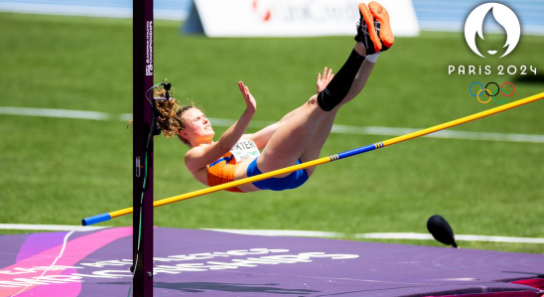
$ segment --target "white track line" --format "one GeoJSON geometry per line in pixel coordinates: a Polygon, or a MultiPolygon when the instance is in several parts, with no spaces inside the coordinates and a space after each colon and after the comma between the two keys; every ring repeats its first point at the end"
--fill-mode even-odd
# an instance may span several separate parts
{"type": "Polygon", "coordinates": [[[30,224],[0,224],[0,229],[7,230],[30,230],[53,231],[90,231],[99,230],[108,227],[100,227],[80,226],[58,225],[52,225],[30,224]]]}
{"type": "MultiPolygon", "coordinates": [[[[333,238],[350,237],[350,234],[335,232],[312,231],[296,230],[272,230],[230,229],[202,228],[205,230],[244,235],[275,236],[300,237],[312,237],[333,238]]],[[[99,227],[60,225],[21,224],[0,224],[0,229],[9,230],[35,230],[58,231],[88,231],[97,230],[110,227],[99,227]]],[[[505,242],[508,243],[527,243],[544,244],[544,238],[515,237],[497,236],[469,235],[455,235],[455,239],[459,241],[505,242]]],[[[434,240],[430,234],[424,233],[361,233],[352,236],[359,239],[395,239],[418,240],[434,240]]]]}
{"type": "Polygon", "coordinates": [[[110,120],[114,118],[109,114],[101,112],[88,111],[72,110],[56,109],[34,108],[8,107],[0,107],[0,114],[10,115],[33,116],[43,117],[64,118],[82,119],[93,120],[110,120]]]}
{"type": "MultiPolygon", "coordinates": [[[[458,241],[471,241],[494,242],[517,243],[527,243],[544,244],[544,238],[511,237],[501,236],[493,236],[471,235],[455,235],[455,239],[458,241]]],[[[419,233],[367,233],[365,234],[359,234],[355,235],[356,238],[363,239],[399,239],[422,240],[433,240],[433,236],[429,234],[419,233]]]]}
{"type": "Polygon", "coordinates": [[[227,229],[203,229],[206,230],[243,235],[275,236],[283,236],[306,237],[312,237],[335,238],[341,237],[345,234],[333,232],[312,231],[290,230],[249,230],[227,229]]]}
{"type": "MultiPolygon", "coordinates": [[[[226,229],[204,229],[215,231],[237,234],[248,235],[277,236],[317,237],[337,238],[349,236],[349,234],[338,233],[334,232],[307,231],[291,230],[248,230],[226,229]]],[[[544,238],[511,237],[499,236],[466,235],[455,235],[455,239],[459,241],[471,241],[494,242],[521,243],[529,243],[544,244],[544,238]]],[[[354,237],[360,239],[395,239],[418,240],[435,240],[430,234],[422,233],[365,233],[363,234],[355,234],[354,237]]]]}
{"type": "MultiPolygon", "coordinates": [[[[97,120],[107,121],[108,120],[114,120],[127,121],[132,119],[132,114],[112,114],[100,112],[72,110],[31,108],[11,107],[0,107],[0,114],[9,115],[32,116],[97,120]]],[[[532,134],[494,133],[482,132],[469,132],[450,130],[442,130],[423,137],[470,140],[487,141],[517,142],[526,143],[544,143],[544,135],[532,134]]],[[[397,136],[417,131],[422,129],[414,128],[380,127],[369,126],[365,127],[358,126],[334,125],[332,131],[334,133],[345,134],[368,135],[378,135],[397,136]]],[[[228,127],[236,121],[231,119],[209,118],[213,125],[220,127],[228,127]]],[[[258,129],[267,126],[273,122],[253,121],[250,127],[258,129]]]]}

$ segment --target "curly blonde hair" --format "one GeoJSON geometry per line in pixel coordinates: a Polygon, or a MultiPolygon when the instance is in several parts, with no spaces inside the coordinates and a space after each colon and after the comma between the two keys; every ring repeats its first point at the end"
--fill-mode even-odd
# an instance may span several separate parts
{"type": "MultiPolygon", "coordinates": [[[[158,119],[158,124],[166,138],[167,137],[177,136],[181,141],[190,147],[191,147],[190,141],[180,136],[180,131],[185,128],[182,118],[183,113],[189,109],[196,108],[194,104],[186,106],[181,106],[178,101],[174,98],[170,98],[170,100],[155,100],[156,106],[161,115],[158,119]]],[[[165,97],[167,90],[161,87],[154,88],[154,97],[165,97]]]]}

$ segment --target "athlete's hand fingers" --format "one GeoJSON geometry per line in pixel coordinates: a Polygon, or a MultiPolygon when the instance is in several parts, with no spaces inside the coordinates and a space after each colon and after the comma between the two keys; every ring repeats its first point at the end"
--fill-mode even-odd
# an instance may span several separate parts
{"type": "Polygon", "coordinates": [[[245,87],[242,83],[244,97],[246,104],[247,107],[250,111],[255,112],[256,110],[256,101],[250,92],[249,88],[246,85],[245,87]]]}
{"type": "Polygon", "coordinates": [[[247,86],[243,86],[244,88],[244,98],[247,100],[245,101],[251,102],[251,95],[248,87],[247,86]]]}
{"type": "Polygon", "coordinates": [[[322,80],[326,81],[328,80],[331,73],[332,73],[332,69],[327,68],[329,67],[324,67],[324,69],[323,73],[321,77],[322,77],[322,80]]]}
{"type": "Polygon", "coordinates": [[[330,76],[332,72],[332,69],[327,69],[326,67],[326,70],[323,75],[323,80],[327,82],[330,80],[330,76]]]}
{"type": "Polygon", "coordinates": [[[247,96],[246,88],[242,81],[239,81],[238,83],[240,91],[246,100],[247,96]]]}
{"type": "Polygon", "coordinates": [[[317,92],[319,93],[323,91],[327,86],[330,82],[334,76],[332,70],[325,66],[323,72],[323,74],[319,73],[318,72],[317,88],[317,92]]]}

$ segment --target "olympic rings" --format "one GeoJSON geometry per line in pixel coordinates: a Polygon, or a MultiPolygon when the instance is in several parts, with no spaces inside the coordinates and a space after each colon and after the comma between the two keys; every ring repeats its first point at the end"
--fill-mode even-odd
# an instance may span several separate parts
{"type": "MultiPolygon", "coordinates": [[[[482,101],[479,96],[480,94],[483,90],[481,90],[483,89],[479,90],[477,94],[477,98],[480,103],[485,104],[491,101],[492,98],[491,95],[487,101],[482,101]]],[[[490,91],[487,89],[485,89],[485,93],[488,94],[487,91],[490,91]]]]}
{"type": "Polygon", "coordinates": [[[505,82],[500,86],[495,82],[490,82],[485,85],[485,88],[482,83],[478,82],[473,82],[469,87],[469,92],[472,96],[477,98],[480,103],[484,104],[489,103],[492,98],[495,102],[500,104],[505,102],[507,99],[515,94],[516,89],[514,84],[510,82],[505,82]],[[513,89],[510,94],[505,94],[504,89],[504,85],[510,85],[513,89]],[[488,100],[484,101],[480,98],[480,94],[483,92],[490,97],[488,100]],[[473,86],[477,84],[482,88],[475,94],[472,91],[473,86]],[[505,99],[500,101],[495,98],[499,93],[503,95],[505,99]],[[496,88],[495,93],[491,93],[491,89],[490,91],[488,87],[493,84],[496,88]]]}
{"type": "Polygon", "coordinates": [[[493,97],[498,95],[501,89],[500,89],[499,85],[495,82],[490,82],[486,84],[485,88],[485,92],[488,96],[492,96],[493,97]],[[494,84],[496,86],[497,90],[497,92],[496,93],[492,95],[487,92],[487,88],[490,84],[494,84]]]}

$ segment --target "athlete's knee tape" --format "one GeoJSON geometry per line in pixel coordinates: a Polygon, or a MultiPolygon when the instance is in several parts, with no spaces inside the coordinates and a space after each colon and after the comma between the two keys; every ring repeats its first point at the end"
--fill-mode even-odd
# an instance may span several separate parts
{"type": "Polygon", "coordinates": [[[348,59],[329,84],[323,91],[318,94],[318,103],[321,108],[326,111],[330,111],[340,103],[345,98],[349,91],[361,65],[365,58],[353,50],[348,59]]]}

